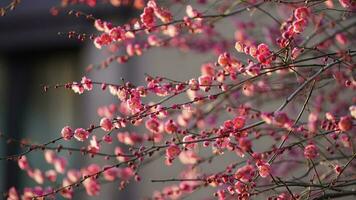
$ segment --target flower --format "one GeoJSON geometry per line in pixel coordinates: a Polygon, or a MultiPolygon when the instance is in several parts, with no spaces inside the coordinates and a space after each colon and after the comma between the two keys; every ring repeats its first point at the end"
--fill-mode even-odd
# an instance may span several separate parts
{"type": "Polygon", "coordinates": [[[271,168],[269,164],[270,163],[265,162],[261,162],[263,163],[258,163],[257,165],[260,176],[264,178],[268,176],[269,176],[270,172],[271,172],[271,168]]]}
{"type": "Polygon", "coordinates": [[[93,86],[93,84],[91,80],[91,79],[88,78],[84,76],[81,81],[82,86],[83,84],[84,89],[89,91],[92,90],[93,86]]]}
{"type": "Polygon", "coordinates": [[[74,134],[71,128],[72,127],[66,126],[63,128],[62,127],[61,134],[64,140],[70,140],[73,136],[74,134]]]}
{"type": "Polygon", "coordinates": [[[62,157],[57,157],[59,158],[54,159],[53,163],[54,167],[57,172],[62,174],[64,173],[67,166],[67,161],[66,159],[62,157]]]}
{"type": "Polygon", "coordinates": [[[109,119],[105,117],[101,119],[100,123],[101,129],[107,132],[111,131],[114,127],[110,119],[109,119]]]}
{"type": "Polygon", "coordinates": [[[164,127],[166,132],[170,134],[177,132],[178,128],[177,124],[172,120],[168,120],[165,124],[164,127]]]}
{"type": "Polygon", "coordinates": [[[235,129],[240,129],[244,127],[245,123],[245,118],[241,116],[239,116],[233,119],[233,125],[235,129]]]}
{"type": "Polygon", "coordinates": [[[304,156],[308,159],[313,159],[317,157],[318,155],[317,147],[313,144],[309,144],[311,145],[307,145],[304,150],[304,156]]]}
{"type": "Polygon", "coordinates": [[[78,140],[79,141],[83,141],[87,139],[88,139],[89,135],[89,132],[82,128],[77,128],[74,133],[74,138],[78,140]]]}
{"type": "Polygon", "coordinates": [[[179,155],[181,151],[179,147],[177,145],[173,144],[169,146],[166,150],[166,158],[171,159],[173,159],[179,155]]]}
{"type": "Polygon", "coordinates": [[[147,120],[145,124],[146,128],[150,131],[154,133],[155,133],[159,132],[159,128],[160,124],[157,119],[153,118],[152,118],[148,120],[147,120]]]}
{"type": "Polygon", "coordinates": [[[310,12],[308,8],[306,7],[300,7],[296,9],[295,8],[294,14],[295,18],[299,19],[303,19],[307,18],[310,14],[310,12]]]}
{"type": "Polygon", "coordinates": [[[341,131],[346,131],[344,132],[351,130],[352,128],[352,118],[349,116],[343,116],[342,118],[341,116],[339,123],[338,121],[338,126],[341,131]]]}
{"type": "Polygon", "coordinates": [[[21,156],[20,160],[19,158],[18,161],[18,165],[20,169],[25,170],[29,169],[30,167],[26,156],[21,156]]]}

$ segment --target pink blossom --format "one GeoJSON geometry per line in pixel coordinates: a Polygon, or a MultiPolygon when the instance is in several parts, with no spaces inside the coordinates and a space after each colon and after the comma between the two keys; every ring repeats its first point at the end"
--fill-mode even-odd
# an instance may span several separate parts
{"type": "Polygon", "coordinates": [[[94,26],[98,31],[104,31],[105,30],[104,26],[105,25],[103,24],[107,22],[103,22],[101,19],[97,19],[96,21],[95,19],[94,26]]]}
{"type": "Polygon", "coordinates": [[[301,7],[297,8],[294,12],[294,14],[295,18],[299,19],[303,19],[307,18],[310,14],[310,12],[308,8],[306,7],[301,7]]]}
{"type": "Polygon", "coordinates": [[[356,7],[356,2],[351,0],[339,0],[339,4],[340,3],[342,7],[347,8],[352,8],[356,7]]]}
{"type": "Polygon", "coordinates": [[[150,118],[152,119],[148,119],[145,124],[146,128],[152,132],[156,133],[159,132],[159,128],[160,124],[158,120],[154,118],[150,118]]]}
{"type": "Polygon", "coordinates": [[[296,47],[294,48],[293,48],[291,57],[293,58],[291,59],[295,59],[294,60],[299,57],[299,56],[302,52],[304,50],[296,47]]]}
{"type": "Polygon", "coordinates": [[[199,160],[200,159],[198,155],[193,151],[192,150],[188,150],[186,151],[182,151],[179,155],[179,159],[182,163],[183,164],[196,164],[199,160]]]}
{"type": "Polygon", "coordinates": [[[67,176],[68,180],[71,182],[77,182],[81,177],[81,172],[77,170],[71,169],[69,171],[68,169],[67,176]]]}
{"type": "Polygon", "coordinates": [[[109,166],[103,168],[106,170],[103,173],[104,179],[108,181],[114,181],[117,177],[118,173],[118,169],[116,168],[111,168],[105,169],[109,166]]]}
{"type": "Polygon", "coordinates": [[[151,7],[145,7],[144,11],[143,12],[140,17],[141,18],[141,22],[148,28],[152,28],[155,24],[154,13],[154,9],[151,7]]]}
{"type": "Polygon", "coordinates": [[[18,193],[15,187],[11,187],[8,192],[8,195],[7,200],[20,200],[19,194],[18,193]]]}
{"type": "Polygon", "coordinates": [[[264,178],[268,176],[269,176],[269,175],[271,172],[271,168],[269,164],[270,163],[262,162],[260,163],[257,164],[257,165],[260,176],[264,178]]]}
{"type": "Polygon", "coordinates": [[[142,142],[143,140],[142,136],[134,132],[128,133],[130,132],[119,132],[117,135],[117,137],[118,141],[127,145],[129,145],[131,146],[142,142]]]}
{"type": "Polygon", "coordinates": [[[187,5],[186,8],[186,13],[188,17],[193,18],[197,17],[201,14],[199,12],[190,5],[187,5]]]}
{"type": "Polygon", "coordinates": [[[79,141],[83,141],[87,139],[88,139],[89,135],[89,132],[82,128],[77,128],[74,133],[74,138],[78,140],[79,141]]]}
{"type": "Polygon", "coordinates": [[[344,46],[346,46],[348,42],[348,40],[345,34],[341,33],[337,34],[335,36],[336,41],[340,44],[344,46]]]}
{"type": "Polygon", "coordinates": [[[111,136],[109,135],[104,135],[102,139],[103,141],[109,144],[111,144],[113,140],[111,136]]]}
{"type": "Polygon", "coordinates": [[[24,170],[28,170],[30,167],[26,156],[21,156],[18,160],[18,165],[20,169],[24,170]]]}
{"type": "Polygon", "coordinates": [[[308,117],[308,129],[310,133],[315,133],[317,129],[318,117],[318,113],[315,112],[311,112],[308,117]]]}
{"type": "Polygon", "coordinates": [[[352,146],[351,140],[349,136],[346,134],[341,134],[340,136],[340,140],[343,146],[347,148],[351,148],[352,146]]]}
{"type": "Polygon", "coordinates": [[[210,63],[206,63],[208,64],[203,64],[201,67],[201,74],[204,75],[212,77],[215,75],[215,71],[213,65],[210,63]]]}
{"type": "Polygon", "coordinates": [[[89,91],[93,89],[93,84],[91,80],[91,79],[88,78],[84,76],[81,81],[82,86],[83,84],[84,89],[89,91]]]}
{"type": "Polygon", "coordinates": [[[255,173],[254,171],[255,171],[254,167],[251,165],[246,165],[242,167],[237,170],[234,175],[235,178],[244,182],[246,182],[251,181],[255,173]]]}
{"type": "Polygon", "coordinates": [[[309,159],[313,159],[317,157],[318,156],[318,152],[317,147],[313,144],[309,144],[311,145],[307,145],[304,150],[304,156],[309,159]]]}
{"type": "Polygon", "coordinates": [[[88,147],[88,151],[89,151],[93,154],[95,154],[99,152],[100,150],[100,146],[98,141],[97,140],[95,135],[93,135],[91,140],[90,141],[90,145],[88,147]]]}
{"type": "Polygon", "coordinates": [[[98,180],[91,178],[86,179],[83,183],[84,187],[86,191],[89,196],[95,196],[99,195],[100,190],[101,188],[99,183],[98,180]]]}
{"type": "Polygon", "coordinates": [[[45,172],[45,176],[49,181],[54,182],[56,181],[57,177],[57,172],[54,170],[49,170],[45,172]]]}
{"type": "Polygon", "coordinates": [[[61,134],[64,140],[70,140],[73,136],[74,134],[71,128],[72,127],[66,126],[61,130],[61,134]]]}
{"type": "Polygon", "coordinates": [[[107,132],[111,131],[114,127],[110,119],[109,119],[105,117],[101,119],[100,124],[101,128],[105,131],[107,132]]]}
{"type": "Polygon", "coordinates": [[[84,92],[84,88],[82,84],[75,82],[73,82],[71,87],[74,92],[80,94],[82,94],[84,92]]]}
{"type": "Polygon", "coordinates": [[[110,37],[115,41],[121,41],[126,39],[126,33],[124,29],[120,27],[114,27],[116,28],[112,28],[109,33],[110,37]]]}
{"type": "Polygon", "coordinates": [[[339,165],[335,165],[334,169],[337,174],[340,174],[342,170],[342,167],[339,165]]]}
{"type": "Polygon", "coordinates": [[[56,153],[54,151],[50,150],[45,150],[47,151],[44,151],[45,160],[48,162],[46,163],[53,164],[54,161],[57,157],[56,153]]]}
{"type": "Polygon", "coordinates": [[[162,8],[158,8],[154,9],[154,12],[157,18],[158,18],[164,23],[168,23],[172,21],[173,17],[172,15],[169,11],[162,8]]]}
{"type": "Polygon", "coordinates": [[[189,81],[189,85],[190,89],[195,91],[198,90],[199,90],[199,82],[198,81],[194,79],[190,79],[189,81]]]}
{"type": "Polygon", "coordinates": [[[177,124],[172,120],[168,120],[164,125],[164,128],[167,133],[170,134],[177,132],[178,128],[177,124]]]}
{"type": "Polygon", "coordinates": [[[244,49],[246,45],[242,42],[241,41],[237,41],[235,44],[235,49],[239,52],[241,53],[244,52],[244,49]]]}
{"type": "Polygon", "coordinates": [[[256,59],[257,57],[257,59],[261,64],[268,65],[272,62],[272,54],[267,45],[263,43],[262,43],[257,46],[256,59]]]}
{"type": "Polygon", "coordinates": [[[104,46],[109,45],[112,41],[112,39],[109,34],[105,33],[103,33],[103,34],[99,36],[94,39],[94,43],[95,47],[98,47],[96,48],[101,49],[103,45],[104,46]]]}
{"type": "Polygon", "coordinates": [[[65,158],[59,157],[55,159],[53,163],[54,167],[57,172],[62,174],[64,173],[67,166],[67,160],[65,158]]]}
{"type": "Polygon", "coordinates": [[[28,173],[29,177],[33,178],[33,180],[34,180],[39,184],[43,184],[45,180],[45,176],[43,172],[39,169],[35,168],[37,169],[31,170],[29,170],[28,173]]]}
{"type": "Polygon", "coordinates": [[[219,65],[223,67],[225,67],[225,66],[230,64],[231,58],[230,60],[230,56],[229,54],[225,52],[225,53],[219,55],[218,60],[219,65]]]}
{"type": "Polygon", "coordinates": [[[245,123],[245,118],[241,116],[239,116],[233,119],[233,125],[235,129],[240,129],[244,127],[245,123]]]}
{"type": "Polygon", "coordinates": [[[342,118],[341,116],[339,123],[338,121],[338,126],[341,131],[346,131],[344,132],[351,130],[352,128],[352,118],[349,116],[343,116],[342,118]]]}
{"type": "Polygon", "coordinates": [[[115,148],[114,152],[115,150],[116,159],[121,162],[124,162],[130,159],[129,157],[122,156],[120,156],[125,154],[123,150],[121,150],[123,149],[119,147],[115,147],[115,148]]]}
{"type": "Polygon", "coordinates": [[[273,122],[273,113],[269,113],[263,112],[260,116],[263,121],[268,124],[272,124],[273,122]]]}
{"type": "Polygon", "coordinates": [[[274,118],[274,123],[279,126],[282,127],[287,123],[290,121],[290,120],[287,115],[286,113],[282,112],[277,112],[279,113],[275,113],[274,118]]]}
{"type": "Polygon", "coordinates": [[[299,19],[293,22],[293,29],[295,33],[302,33],[304,30],[307,24],[307,21],[304,19],[299,19]]]}
{"type": "Polygon", "coordinates": [[[166,150],[166,160],[167,164],[170,164],[173,159],[178,156],[181,152],[180,148],[176,145],[173,144],[169,146],[166,150]]]}
{"type": "Polygon", "coordinates": [[[160,46],[162,42],[161,38],[160,40],[156,35],[150,35],[147,39],[148,44],[152,46],[160,46]]]}
{"type": "Polygon", "coordinates": [[[212,83],[212,77],[208,75],[203,75],[201,76],[200,76],[198,80],[199,82],[200,88],[203,90],[210,88],[210,86],[212,83]]]}
{"type": "Polygon", "coordinates": [[[117,173],[118,173],[118,177],[124,180],[128,180],[132,177],[134,176],[134,171],[131,169],[133,168],[127,167],[123,168],[118,168],[117,173]]]}
{"type": "Polygon", "coordinates": [[[182,142],[184,142],[183,146],[188,149],[191,150],[195,149],[196,147],[197,149],[198,144],[194,142],[195,140],[193,135],[187,135],[183,137],[182,142]]]}

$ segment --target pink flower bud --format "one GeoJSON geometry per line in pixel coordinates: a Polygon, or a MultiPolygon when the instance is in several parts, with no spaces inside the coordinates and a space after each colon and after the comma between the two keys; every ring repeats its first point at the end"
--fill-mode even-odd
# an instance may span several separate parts
{"type": "Polygon", "coordinates": [[[340,174],[342,170],[342,167],[340,165],[336,165],[334,168],[335,172],[338,174],[340,174]]]}

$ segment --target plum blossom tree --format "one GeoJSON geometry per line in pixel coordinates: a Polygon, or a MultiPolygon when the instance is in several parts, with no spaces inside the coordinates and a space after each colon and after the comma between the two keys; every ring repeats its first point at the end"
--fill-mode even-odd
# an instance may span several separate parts
{"type": "MultiPolygon", "coordinates": [[[[117,6],[132,6],[141,13],[125,24],[116,24],[79,11],[70,11],[69,15],[87,18],[96,30],[96,34],[69,32],[67,37],[90,42],[97,48],[112,53],[103,63],[89,65],[88,71],[106,69],[115,61],[123,65],[134,57],[139,57],[154,48],[175,48],[190,54],[212,54],[215,58],[198,66],[201,70],[200,76],[183,81],[158,75],[146,75],[144,86],[128,82],[108,83],[103,80],[92,80],[86,73],[80,81],[47,86],[43,89],[60,88],[67,89],[79,94],[96,90],[118,97],[113,104],[97,108],[99,120],[88,127],[73,127],[63,124],[63,129],[58,131],[58,137],[40,144],[25,142],[1,133],[1,138],[7,138],[25,148],[21,155],[8,155],[0,159],[15,162],[39,186],[22,188],[11,187],[5,195],[8,200],[55,198],[59,196],[70,199],[82,186],[89,196],[100,195],[102,183],[110,182],[122,189],[132,182],[151,177],[141,177],[139,170],[144,170],[147,161],[165,157],[161,165],[169,168],[179,162],[183,164],[179,177],[164,177],[152,180],[152,184],[165,181],[168,185],[155,191],[147,199],[178,199],[189,198],[195,191],[213,188],[214,192],[206,195],[208,199],[274,199],[281,200],[346,198],[356,195],[355,127],[356,115],[356,66],[354,61],[356,40],[356,2],[351,0],[295,0],[291,1],[275,0],[223,0],[219,1],[201,0],[192,1],[172,0],[164,2],[157,0],[110,0],[105,2],[117,6]],[[102,157],[104,161],[73,168],[61,152],[80,152],[83,156],[102,157]],[[224,158],[229,153],[236,157],[221,171],[210,172],[200,166],[205,163],[213,163],[216,157],[224,158]],[[43,151],[45,160],[54,167],[46,172],[26,157],[33,151],[43,151]],[[222,21],[234,24],[233,38],[216,24],[222,21]],[[69,140],[81,141],[75,148],[66,144],[69,140]],[[102,146],[111,146],[114,152],[105,152],[102,146]],[[174,11],[177,7],[183,8],[183,12],[174,11]],[[142,128],[143,132],[133,132],[137,128],[142,128]],[[155,102],[150,97],[157,97],[155,102]]],[[[102,1],[90,0],[62,0],[61,6],[51,9],[52,14],[58,14],[73,4],[82,3],[92,7],[102,1]]]]}

